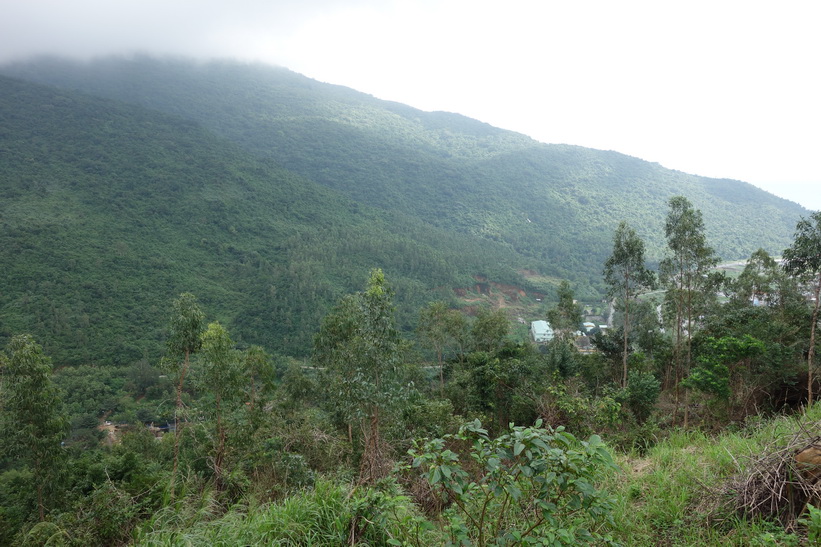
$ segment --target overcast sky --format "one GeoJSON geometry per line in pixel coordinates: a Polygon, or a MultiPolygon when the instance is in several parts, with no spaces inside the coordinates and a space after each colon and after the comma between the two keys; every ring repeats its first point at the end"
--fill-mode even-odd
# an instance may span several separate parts
{"type": "Polygon", "coordinates": [[[3,0],[0,4],[0,62],[42,53],[82,57],[135,52],[254,60],[280,65],[315,78],[423,109],[456,112],[551,143],[565,143],[617,151],[693,174],[743,180],[816,211],[821,207],[821,4],[816,0],[745,1],[524,0],[3,0]]]}

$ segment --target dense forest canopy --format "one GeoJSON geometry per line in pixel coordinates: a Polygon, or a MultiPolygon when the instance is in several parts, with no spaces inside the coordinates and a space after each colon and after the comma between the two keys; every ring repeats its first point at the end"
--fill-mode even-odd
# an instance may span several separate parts
{"type": "Polygon", "coordinates": [[[408,304],[403,309],[407,317],[411,301],[420,304],[447,288],[471,285],[475,274],[515,277],[516,254],[503,245],[484,245],[465,235],[431,227],[410,216],[372,209],[250,154],[200,128],[196,123],[132,106],[1,78],[0,115],[3,121],[2,206],[2,254],[6,273],[2,281],[2,336],[24,331],[37,333],[62,364],[129,363],[144,357],[156,358],[163,336],[160,318],[164,303],[186,289],[200,293],[204,301],[219,310],[220,318],[240,327],[244,340],[295,354],[304,354],[320,318],[337,296],[353,289],[356,276],[374,264],[383,264],[408,304]]]}

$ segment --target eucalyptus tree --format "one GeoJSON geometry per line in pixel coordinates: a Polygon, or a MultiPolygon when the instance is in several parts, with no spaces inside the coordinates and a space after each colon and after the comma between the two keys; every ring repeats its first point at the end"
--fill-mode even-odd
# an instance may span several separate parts
{"type": "Polygon", "coordinates": [[[225,422],[226,407],[241,395],[244,380],[241,367],[242,354],[235,349],[227,330],[217,322],[209,323],[207,328],[201,337],[201,380],[202,386],[214,396],[214,413],[216,428],[216,441],[213,453],[213,467],[217,488],[222,488],[223,469],[226,453],[226,444],[227,428],[225,422]]]}
{"type": "Polygon", "coordinates": [[[271,363],[271,356],[261,346],[253,345],[244,352],[244,366],[248,388],[249,410],[252,414],[258,409],[259,397],[272,389],[274,385],[274,369],[271,363]]]}
{"type": "Polygon", "coordinates": [[[565,339],[572,335],[579,327],[582,322],[582,310],[580,305],[576,302],[572,288],[567,280],[562,280],[557,288],[557,293],[558,301],[557,305],[548,311],[547,317],[551,327],[557,334],[561,338],[565,339]]]}
{"type": "Polygon", "coordinates": [[[419,320],[417,331],[421,338],[430,343],[436,353],[439,371],[440,387],[440,392],[444,393],[444,353],[449,344],[457,345],[461,348],[466,328],[466,324],[463,314],[457,310],[449,309],[445,303],[441,301],[431,302],[420,311],[419,320]]]}
{"type": "Polygon", "coordinates": [[[503,309],[492,310],[484,307],[479,309],[470,329],[471,351],[475,351],[492,353],[501,349],[510,331],[510,323],[503,309]]]}
{"type": "Polygon", "coordinates": [[[380,428],[386,414],[392,412],[404,398],[405,387],[402,381],[401,352],[404,347],[395,324],[392,288],[388,287],[382,269],[373,269],[370,274],[366,289],[362,292],[344,297],[329,315],[325,317],[315,338],[313,359],[316,366],[323,370],[328,404],[347,422],[349,437],[353,441],[352,426],[358,424],[361,432],[362,450],[360,470],[360,482],[370,483],[387,475],[390,469],[380,428]]]}
{"type": "Polygon", "coordinates": [[[626,222],[622,221],[615,231],[613,242],[613,250],[611,256],[606,260],[603,272],[604,278],[608,286],[608,296],[613,299],[620,299],[624,312],[622,361],[623,365],[622,386],[626,388],[628,380],[628,343],[630,331],[630,305],[642,293],[653,288],[655,284],[655,274],[645,266],[645,247],[643,241],[634,230],[626,222]]]}
{"type": "Polygon", "coordinates": [[[792,245],[783,251],[784,267],[786,272],[797,277],[801,280],[810,284],[814,300],[811,319],[808,358],[808,406],[813,404],[813,381],[815,346],[815,336],[818,320],[821,292],[821,211],[816,211],[808,219],[802,218],[797,224],[792,245]]]}
{"type": "Polygon", "coordinates": [[[18,459],[29,464],[35,484],[39,519],[45,521],[45,501],[47,489],[55,484],[64,456],[61,444],[67,432],[68,420],[64,412],[58,389],[51,381],[52,362],[29,334],[13,336],[7,347],[7,355],[0,354],[0,430],[2,434],[1,454],[18,459]]]}
{"type": "Polygon", "coordinates": [[[800,318],[806,310],[806,302],[800,291],[798,280],[788,274],[780,264],[763,249],[759,249],[752,254],[744,269],[735,281],[729,284],[730,307],[735,309],[754,308],[763,317],[762,322],[767,322],[756,336],[763,339],[791,346],[795,344],[797,335],[800,331],[800,318]]]}
{"type": "Polygon", "coordinates": [[[182,397],[184,382],[190,366],[190,357],[200,349],[202,343],[201,336],[204,325],[204,314],[200,308],[194,295],[190,293],[183,293],[173,303],[169,327],[170,333],[167,345],[171,358],[164,363],[176,374],[176,393],[174,455],[170,491],[171,500],[174,500],[174,488],[179,460],[179,448],[182,431],[182,423],[180,419],[183,412],[183,404],[182,397]]]}
{"type": "MultiPolygon", "coordinates": [[[[665,221],[665,234],[671,254],[660,263],[660,278],[666,289],[665,307],[673,323],[673,371],[668,367],[666,375],[666,383],[674,382],[676,387],[676,402],[678,406],[678,385],[680,380],[687,375],[692,359],[692,337],[696,324],[696,320],[704,311],[711,300],[715,300],[715,289],[719,279],[709,271],[718,263],[718,258],[712,248],[707,245],[705,231],[701,211],[694,209],[689,200],[682,196],[675,196],[668,201],[670,209],[665,221]]],[[[685,427],[687,420],[687,408],[685,404],[685,427]]]]}
{"type": "Polygon", "coordinates": [[[783,273],[777,262],[763,249],[758,249],[751,256],[742,272],[730,285],[732,299],[744,303],[760,303],[769,302],[773,297],[777,279],[783,273]]]}

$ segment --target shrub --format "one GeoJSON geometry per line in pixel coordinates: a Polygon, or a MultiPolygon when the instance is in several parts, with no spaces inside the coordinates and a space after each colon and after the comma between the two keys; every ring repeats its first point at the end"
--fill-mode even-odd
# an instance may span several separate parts
{"type": "Polygon", "coordinates": [[[626,390],[626,404],[635,417],[637,422],[640,424],[644,423],[650,416],[658,399],[660,392],[660,384],[653,374],[646,372],[642,372],[630,371],[629,380],[626,390]]]}
{"type": "Polygon", "coordinates": [[[572,545],[595,542],[612,543],[599,529],[612,524],[611,514],[613,502],[595,487],[595,481],[603,469],[615,467],[608,451],[599,437],[593,434],[587,441],[580,441],[562,428],[542,428],[540,420],[532,427],[510,426],[509,432],[492,440],[477,420],[462,427],[458,434],[430,440],[410,452],[413,457],[412,467],[419,468],[432,486],[441,490],[453,504],[445,513],[449,520],[448,530],[454,543],[464,545],[572,545]],[[451,441],[470,442],[471,467],[464,465],[457,454],[447,447],[451,441]]]}

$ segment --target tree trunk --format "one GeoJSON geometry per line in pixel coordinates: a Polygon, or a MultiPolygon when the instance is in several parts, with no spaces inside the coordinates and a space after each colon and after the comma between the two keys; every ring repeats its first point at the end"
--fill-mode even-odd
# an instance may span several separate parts
{"type": "Polygon", "coordinates": [[[378,407],[373,410],[367,429],[365,431],[364,447],[360,467],[360,472],[359,483],[365,485],[372,485],[389,474],[390,470],[390,463],[383,451],[384,447],[380,435],[380,424],[379,409],[378,407]]]}
{"type": "Polygon", "coordinates": [[[440,345],[437,349],[438,362],[439,366],[440,380],[440,396],[444,397],[444,387],[443,364],[443,353],[440,345]]]}
{"type": "Polygon", "coordinates": [[[815,349],[815,337],[816,327],[818,320],[820,301],[819,303],[819,298],[821,295],[821,272],[816,280],[815,297],[815,302],[812,317],[810,336],[810,343],[808,355],[808,408],[813,405],[813,368],[815,349]]]}
{"type": "Polygon", "coordinates": [[[628,383],[628,343],[630,323],[629,322],[629,293],[625,295],[625,307],[624,330],[623,353],[623,370],[622,387],[626,388],[628,383]]]}
{"type": "Polygon", "coordinates": [[[225,430],[222,423],[221,408],[221,401],[220,397],[216,397],[216,420],[218,439],[216,452],[214,462],[215,481],[217,490],[221,491],[223,488],[222,474],[222,469],[224,457],[225,443],[225,430]]]}
{"type": "Polygon", "coordinates": [[[186,349],[185,354],[183,367],[177,387],[176,398],[176,405],[174,417],[175,423],[174,456],[173,461],[172,474],[170,484],[170,502],[173,503],[175,498],[175,485],[179,459],[179,448],[182,428],[179,417],[179,413],[182,407],[182,392],[184,380],[188,369],[189,361],[190,351],[186,349]]]}
{"type": "Polygon", "coordinates": [[[677,422],[680,406],[680,392],[679,383],[681,379],[681,371],[682,367],[681,362],[682,328],[682,324],[684,312],[683,295],[684,286],[683,275],[683,266],[679,261],[679,276],[677,281],[676,310],[676,336],[673,350],[674,366],[674,375],[675,407],[673,421],[674,426],[677,422]]]}

